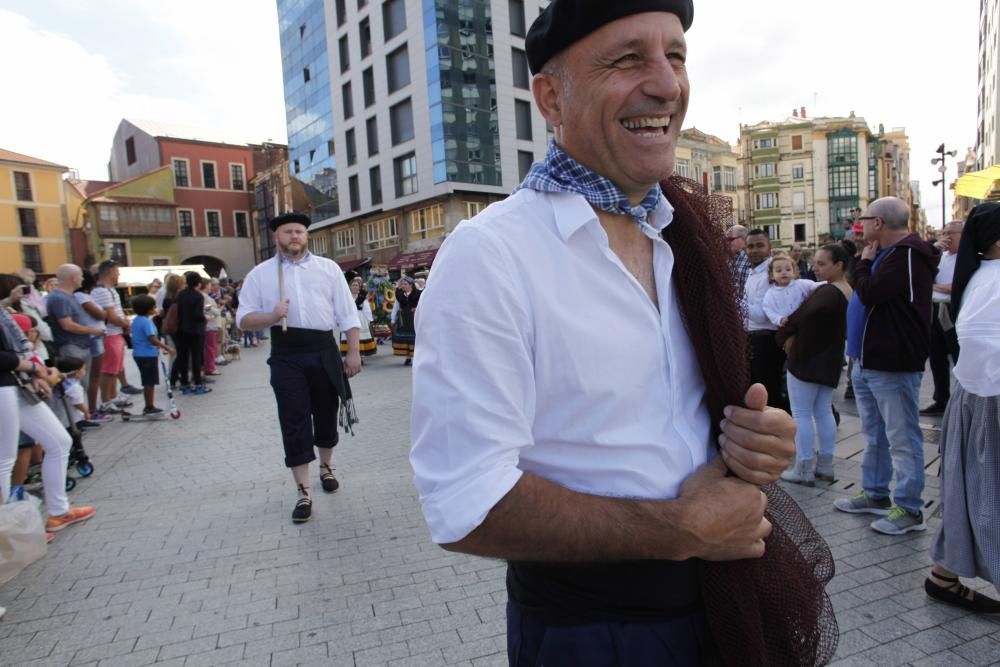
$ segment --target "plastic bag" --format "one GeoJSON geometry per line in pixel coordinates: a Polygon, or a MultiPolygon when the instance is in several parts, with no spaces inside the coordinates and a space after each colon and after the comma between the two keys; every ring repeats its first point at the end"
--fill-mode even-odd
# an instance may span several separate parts
{"type": "Polygon", "coordinates": [[[12,490],[11,497],[6,504],[0,506],[0,585],[12,579],[26,567],[46,554],[47,548],[39,500],[30,494],[26,494],[18,487],[12,490]]]}

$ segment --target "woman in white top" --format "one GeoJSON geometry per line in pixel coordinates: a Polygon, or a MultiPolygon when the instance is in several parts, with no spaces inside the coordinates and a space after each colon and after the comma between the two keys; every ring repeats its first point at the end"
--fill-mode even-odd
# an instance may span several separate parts
{"type": "Polygon", "coordinates": [[[925,590],[931,598],[978,613],[1000,613],[1000,602],[969,589],[960,583],[959,577],[981,577],[1000,589],[1000,475],[1000,202],[988,202],[973,209],[965,226],[957,258],[952,290],[952,307],[960,348],[959,361],[955,368],[957,390],[952,393],[942,424],[941,461],[943,520],[931,549],[934,566],[925,583],[925,590]]]}

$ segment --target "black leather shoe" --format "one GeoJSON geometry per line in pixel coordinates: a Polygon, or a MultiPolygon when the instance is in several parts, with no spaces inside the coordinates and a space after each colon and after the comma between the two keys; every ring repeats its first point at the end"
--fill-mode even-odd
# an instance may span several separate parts
{"type": "Polygon", "coordinates": [[[292,519],[294,523],[303,523],[309,520],[311,516],[312,501],[305,486],[299,485],[299,490],[302,495],[295,504],[292,515],[292,519]]]}
{"type": "Polygon", "coordinates": [[[971,598],[969,597],[970,589],[960,583],[957,578],[944,577],[940,575],[932,575],[940,580],[958,584],[958,590],[953,590],[949,587],[942,587],[932,581],[929,576],[925,581],[924,587],[927,595],[935,600],[976,613],[987,614],[995,614],[1000,613],[1000,602],[977,592],[971,592],[971,598]]]}
{"type": "Polygon", "coordinates": [[[918,411],[919,414],[925,416],[940,416],[944,414],[946,408],[946,404],[942,404],[936,402],[918,411]]]}
{"type": "Polygon", "coordinates": [[[323,490],[328,493],[336,492],[339,488],[339,483],[333,474],[331,466],[324,464],[320,464],[320,468],[321,472],[320,477],[323,490]]]}

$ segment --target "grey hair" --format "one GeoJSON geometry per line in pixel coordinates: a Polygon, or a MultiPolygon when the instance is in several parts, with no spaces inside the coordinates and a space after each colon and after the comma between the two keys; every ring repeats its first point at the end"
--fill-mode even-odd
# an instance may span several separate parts
{"type": "Polygon", "coordinates": [[[884,197],[875,201],[869,206],[868,213],[873,216],[880,217],[887,228],[894,231],[904,230],[908,228],[909,216],[909,208],[905,201],[897,197],[884,197]]]}

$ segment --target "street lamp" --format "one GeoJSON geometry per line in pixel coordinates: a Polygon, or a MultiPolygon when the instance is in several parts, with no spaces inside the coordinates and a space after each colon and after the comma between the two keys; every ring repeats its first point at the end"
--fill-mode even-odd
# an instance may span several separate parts
{"type": "Polygon", "coordinates": [[[946,169],[946,156],[956,157],[956,150],[949,151],[945,151],[945,144],[943,143],[934,151],[941,156],[931,160],[932,165],[939,165],[938,170],[941,174],[941,178],[932,182],[933,186],[941,185],[942,217],[942,231],[946,224],[945,199],[946,191],[945,177],[946,169]]]}

